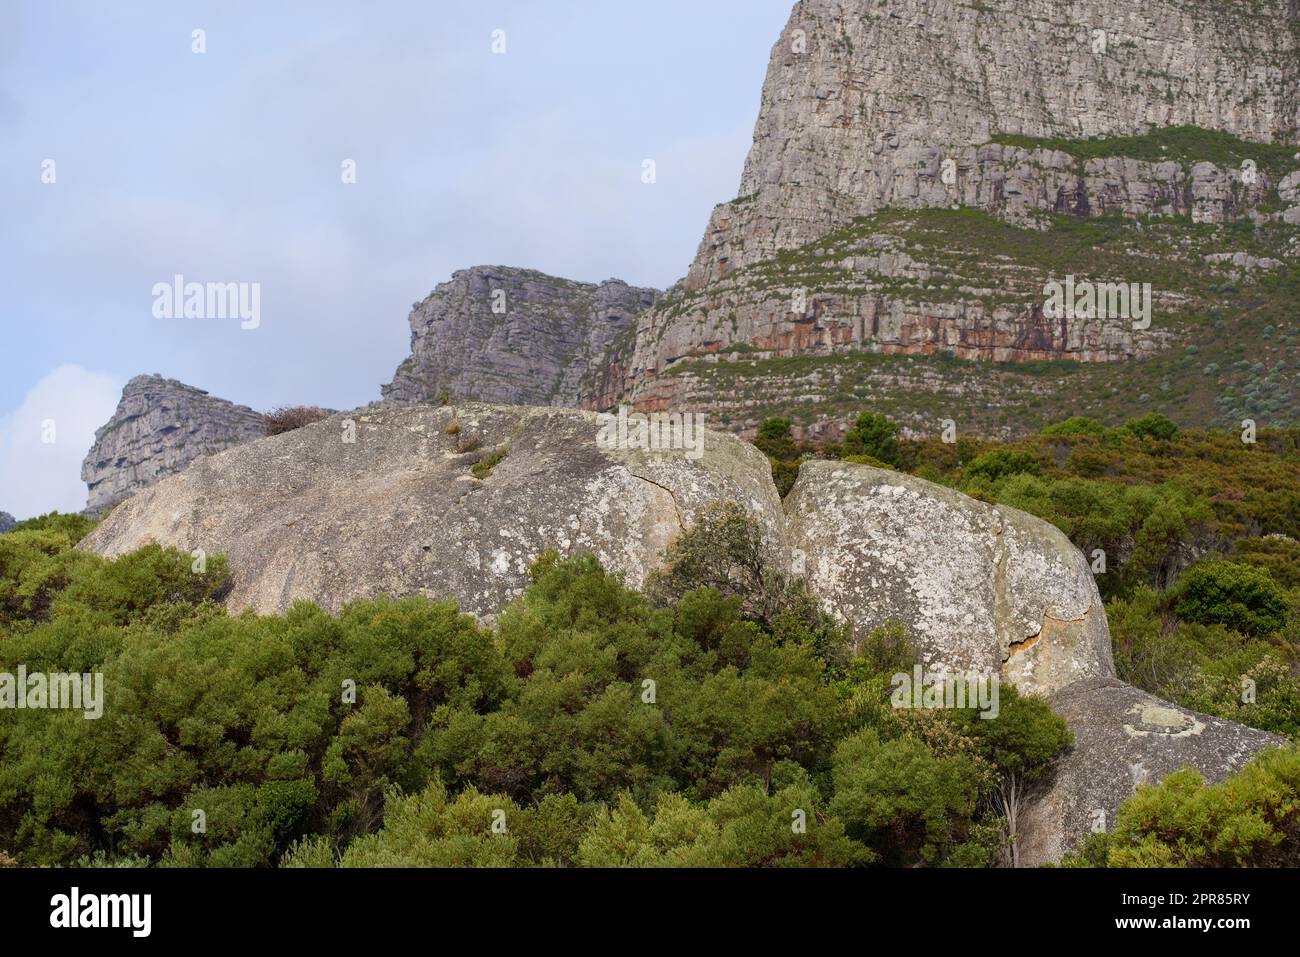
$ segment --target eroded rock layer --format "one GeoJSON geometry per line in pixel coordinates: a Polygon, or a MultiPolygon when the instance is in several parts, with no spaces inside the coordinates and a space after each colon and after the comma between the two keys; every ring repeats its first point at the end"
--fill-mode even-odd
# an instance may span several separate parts
{"type": "Polygon", "coordinates": [[[1142,135],[1153,129],[1189,126],[1226,132],[1253,142],[1296,142],[1300,124],[1300,41],[1294,28],[1298,10],[1292,0],[1071,0],[984,0],[978,4],[952,0],[800,0],[772,53],[753,141],[736,201],[717,208],[689,278],[701,284],[726,271],[812,241],[854,218],[888,207],[967,205],[1087,211],[1118,207],[1136,213],[1204,203],[1217,216],[1232,186],[1230,173],[1205,167],[1188,170],[1131,162],[1097,162],[1079,174],[1065,156],[978,148],[1004,135],[1075,140],[1142,135]],[[944,182],[943,163],[953,159],[956,175],[944,182]]]}
{"type": "MultiPolygon", "coordinates": [[[[906,381],[882,384],[831,371],[828,391],[823,368],[844,355],[950,357],[970,363],[1124,363],[1166,353],[1179,344],[1196,345],[1197,315],[1256,308],[1260,297],[1208,302],[1186,277],[1209,265],[1220,289],[1246,241],[1229,227],[1247,220],[1271,233],[1256,237],[1279,265],[1295,255],[1300,237],[1300,8],[1291,0],[1192,2],[1188,0],[997,0],[977,4],[947,0],[800,0],[772,53],[759,116],[737,198],[716,208],[686,279],[638,321],[634,340],[618,340],[582,403],[589,409],[629,402],[641,408],[708,412],[732,429],[748,431],[766,414],[786,414],[799,405],[820,428],[843,410],[810,408],[846,395],[899,407],[896,416],[915,420],[924,401],[906,381]],[[1050,316],[1044,312],[1044,284],[1069,277],[1101,283],[1153,283],[1152,317],[1119,314],[1050,316]],[[1090,258],[1074,247],[1080,222],[1106,223],[1090,237],[1098,249],[1123,248],[1123,254],[1090,258]],[[812,391],[789,369],[764,361],[817,358],[820,383],[812,391]],[[710,374],[709,364],[731,364],[747,372],[738,389],[710,374]],[[976,217],[1022,230],[999,236],[976,217]]],[[[989,399],[1023,419],[1034,408],[994,387],[989,399]]],[[[1108,395],[1117,383],[1110,380],[1089,387],[1090,404],[1108,395]]],[[[990,420],[969,424],[985,434],[1003,434],[990,420]]],[[[1200,409],[1189,417],[1215,422],[1200,409]]]]}

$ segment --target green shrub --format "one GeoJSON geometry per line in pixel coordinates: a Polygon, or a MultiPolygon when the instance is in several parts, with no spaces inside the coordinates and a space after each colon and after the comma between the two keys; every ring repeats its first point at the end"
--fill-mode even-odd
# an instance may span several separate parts
{"type": "Polygon", "coordinates": [[[74,545],[86,537],[96,526],[96,522],[79,513],[63,514],[56,511],[45,515],[18,522],[11,528],[10,532],[38,531],[55,533],[68,538],[74,545]]]}
{"type": "Polygon", "coordinates": [[[1038,475],[1041,469],[1037,458],[1030,453],[1014,450],[998,449],[977,458],[966,467],[966,476],[972,480],[992,483],[1011,475],[1021,474],[1038,475]]]}
{"type": "Polygon", "coordinates": [[[790,462],[774,459],[771,462],[772,477],[779,495],[784,499],[792,490],[798,478],[801,468],[801,462],[790,462]]]}
{"type": "Polygon", "coordinates": [[[770,458],[782,462],[789,462],[799,457],[801,453],[797,444],[792,437],[792,421],[788,418],[769,418],[761,424],[754,443],[757,448],[770,458]]]}
{"type": "Polygon", "coordinates": [[[1169,775],[1157,786],[1144,785],[1120,807],[1112,832],[1093,836],[1079,851],[1065,860],[1066,866],[1159,868],[1288,867],[1300,867],[1300,751],[1295,746],[1261,752],[1239,773],[1218,784],[1209,786],[1197,772],[1188,768],[1169,775]]]}
{"type": "Polygon", "coordinates": [[[848,833],[868,847],[877,859],[893,867],[943,863],[971,838],[978,805],[987,783],[986,771],[976,757],[962,754],[936,755],[922,741],[908,736],[884,741],[875,730],[866,729],[844,740],[835,751],[833,776],[834,794],[830,811],[843,822],[848,833]]]}
{"type": "Polygon", "coordinates": [[[857,419],[852,429],[847,432],[842,443],[843,455],[848,456],[867,455],[890,465],[895,465],[899,462],[900,448],[899,438],[900,427],[883,415],[875,413],[862,413],[857,419]]]}
{"type": "Polygon", "coordinates": [[[1062,422],[1047,426],[1041,431],[1041,435],[1058,437],[1088,435],[1099,436],[1106,434],[1107,430],[1105,426],[1090,418],[1083,416],[1076,416],[1062,422]]]}
{"type": "Polygon", "coordinates": [[[1291,610],[1286,593],[1265,570],[1254,566],[1225,561],[1211,560],[1196,565],[1180,580],[1172,595],[1173,606],[1177,614],[1185,620],[1205,624],[1221,624],[1247,635],[1260,635],[1282,630],[1291,610]]]}
{"type": "Polygon", "coordinates": [[[1179,435],[1179,427],[1165,415],[1158,413],[1149,413],[1139,418],[1130,420],[1124,424],[1124,429],[1136,437],[1164,441],[1173,441],[1179,435]]]}
{"type": "Polygon", "coordinates": [[[1300,589],[1300,541],[1283,536],[1243,539],[1236,542],[1237,552],[1233,560],[1263,568],[1281,586],[1288,589],[1300,589]]]}
{"type": "Polygon", "coordinates": [[[473,477],[481,481],[486,481],[492,474],[494,470],[508,455],[509,449],[498,449],[488,454],[473,465],[470,471],[473,477]]]}

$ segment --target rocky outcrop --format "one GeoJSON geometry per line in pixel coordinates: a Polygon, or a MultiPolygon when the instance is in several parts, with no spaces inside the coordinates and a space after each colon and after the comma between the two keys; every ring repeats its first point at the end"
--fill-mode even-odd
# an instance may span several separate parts
{"type": "Polygon", "coordinates": [[[9,531],[17,524],[13,516],[6,512],[0,511],[0,535],[9,531]]]}
{"type": "Polygon", "coordinates": [[[845,0],[800,0],[772,53],[753,144],[742,175],[738,200],[717,208],[688,280],[699,285],[728,271],[816,239],[837,227],[887,206],[1018,205],[1085,213],[1116,206],[1134,214],[1190,203],[1218,211],[1228,184],[1223,171],[1166,169],[1114,160],[1093,162],[1079,175],[1068,157],[979,149],[1002,135],[1079,140],[1140,135],[1152,130],[1192,125],[1263,143],[1300,141],[1300,53],[1293,25],[1298,13],[1292,0],[1266,0],[1261,3],[1171,0],[987,0],[978,4],[949,0],[892,0],[887,5],[845,0]]]}
{"type": "Polygon", "coordinates": [[[812,591],[861,636],[892,621],[904,622],[928,669],[938,672],[977,672],[1006,679],[1026,692],[1048,695],[1086,678],[1115,676],[1108,627],[1098,589],[1083,555],[1060,530],[1018,510],[978,502],[960,493],[902,473],[839,462],[817,461],[805,464],[785,504],[792,573],[807,580],[812,591]]]}
{"type": "MultiPolygon", "coordinates": [[[[1206,302],[1189,298],[1179,275],[1201,264],[1187,222],[1224,225],[1240,219],[1300,226],[1300,159],[1276,144],[1300,144],[1300,14],[1292,0],[1218,3],[1181,0],[995,0],[977,4],[948,0],[800,0],[773,50],[754,137],[737,198],[716,208],[686,279],[638,321],[634,337],[617,342],[604,373],[583,396],[583,407],[703,411],[745,430],[757,424],[761,396],[790,396],[788,403],[813,408],[848,390],[916,408],[904,383],[883,387],[832,371],[829,395],[779,371],[755,370],[743,395],[695,376],[702,365],[871,354],[1016,364],[1054,360],[1112,364],[1152,356],[1176,343],[1206,302]],[[1137,235],[1151,216],[1172,226],[1151,250],[1135,235],[1124,257],[1088,264],[1067,243],[1056,257],[1035,256],[1022,242],[958,248],[968,222],[954,214],[947,230],[920,237],[888,214],[957,211],[1024,227],[1045,251],[1063,246],[1053,218],[1127,220],[1137,235]],[[1155,324],[1044,315],[1042,287],[1068,273],[1100,282],[1155,280],[1155,324]]],[[[1294,233],[1273,239],[1270,251],[1293,256],[1300,245],[1294,233]]],[[[994,387],[990,398],[1024,417],[1025,408],[994,387]]],[[[1230,262],[1216,262],[1221,284],[1236,278],[1230,262]]],[[[1114,389],[1109,379],[1093,395],[1114,389]]]]}
{"type": "Polygon", "coordinates": [[[209,395],[206,391],[155,375],[137,376],[127,384],[113,417],[96,432],[95,441],[82,465],[82,477],[89,489],[87,512],[96,516],[133,494],[184,468],[197,459],[264,436],[264,417],[253,410],[209,395]]]}
{"type": "Polygon", "coordinates": [[[334,609],[355,598],[385,594],[455,598],[465,610],[484,617],[494,614],[527,586],[529,565],[544,551],[590,552],[634,586],[642,583],[665,547],[711,500],[737,500],[762,519],[775,553],[781,549],[780,504],[763,455],[735,437],[706,433],[703,457],[694,462],[687,450],[658,453],[599,448],[596,416],[572,411],[469,405],[381,409],[344,415],[205,459],[120,505],[81,546],[107,556],[126,553],[150,541],[228,556],[235,576],[228,607],[278,613],[301,597],[334,609]]]}
{"type": "Polygon", "coordinates": [[[1022,858],[1035,864],[1057,859],[1113,813],[1137,785],[1189,764],[1217,781],[1276,738],[1187,712],[1115,681],[1106,616],[1084,557],[1055,528],[1021,512],[989,505],[902,473],[837,462],[808,462],[783,508],[762,454],[729,435],[705,432],[703,454],[603,448],[597,416],[575,411],[471,405],[364,409],[205,458],[123,503],[78,547],[111,557],[152,542],[229,557],[234,578],[227,607],[277,613],[304,598],[336,610],[350,600],[382,594],[455,598],[466,611],[488,619],[527,587],[529,565],[548,548],[566,555],[589,551],[637,587],[660,562],[664,548],[713,501],[738,501],[759,521],[772,561],[806,578],[811,590],[859,634],[893,621],[904,625],[931,673],[979,672],[1048,698],[1075,732],[1076,744],[1062,761],[1055,784],[1021,826],[1022,858]]]}
{"type": "Polygon", "coordinates": [[[393,382],[383,388],[384,399],[401,403],[421,402],[445,396],[452,399],[553,407],[577,407],[580,396],[595,391],[593,383],[601,377],[606,354],[613,342],[631,329],[636,317],[654,305],[661,293],[612,280],[597,285],[556,278],[533,271],[500,267],[479,267],[456,273],[425,300],[415,305],[409,319],[412,332],[411,354],[398,369],[393,382]]]}
{"type": "Polygon", "coordinates": [[[1092,678],[1067,687],[1049,698],[1052,708],[1068,722],[1075,742],[1062,762],[1047,793],[1028,806],[1021,820],[1019,849],[1022,866],[1037,866],[1058,861],[1089,833],[1113,827],[1117,808],[1143,784],[1155,784],[1172,772],[1191,766],[1214,784],[1243,767],[1258,751],[1285,743],[1282,739],[1250,727],[1199,714],[1163,701],[1112,678],[1092,678]]]}
{"type": "Polygon", "coordinates": [[[1269,734],[1174,706],[1116,680],[1104,607],[1084,557],[1059,530],[1031,516],[1003,506],[992,506],[905,474],[838,462],[806,463],[785,505],[793,571],[805,575],[811,589],[860,636],[892,621],[904,623],[931,674],[994,674],[1024,692],[1042,695],[1068,723],[1076,741],[1060,762],[1049,791],[1033,802],[1019,824],[1020,862],[1028,867],[1057,861],[1095,829],[1111,827],[1120,804],[1143,783],[1155,783],[1171,772],[1190,765],[1214,782],[1239,769],[1255,752],[1283,741],[1269,734]]]}

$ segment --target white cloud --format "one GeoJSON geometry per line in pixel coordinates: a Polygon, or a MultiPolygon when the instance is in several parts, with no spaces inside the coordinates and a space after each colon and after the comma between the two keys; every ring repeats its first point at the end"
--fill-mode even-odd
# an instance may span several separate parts
{"type": "Polygon", "coordinates": [[[81,463],[94,440],[94,431],[111,417],[118,403],[123,383],[111,375],[91,372],[77,365],[62,365],[51,372],[29,389],[16,411],[0,417],[0,509],[22,519],[57,510],[64,512],[80,511],[86,503],[86,487],[80,479],[81,463]]]}

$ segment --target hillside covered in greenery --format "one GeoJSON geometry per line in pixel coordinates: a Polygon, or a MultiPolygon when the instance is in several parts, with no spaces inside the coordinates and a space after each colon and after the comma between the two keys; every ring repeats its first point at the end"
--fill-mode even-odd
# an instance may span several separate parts
{"type": "MultiPolygon", "coordinates": [[[[1041,785],[1071,736],[1045,702],[1003,687],[1000,720],[982,722],[975,711],[911,711],[890,707],[890,676],[910,669],[915,657],[901,629],[885,627],[860,646],[795,583],[754,565],[756,527],[736,507],[720,506],[673,546],[666,569],[637,593],[588,558],[546,555],[533,567],[533,586],[489,627],[461,614],[454,603],[415,598],[355,602],[337,616],[302,602],[282,616],[229,615],[220,604],[230,576],[218,557],[196,572],[190,556],[152,546],[111,561],[72,548],[91,526],[79,516],[46,516],[0,536],[0,671],[103,672],[103,718],[50,710],[0,711],[0,861],[36,866],[998,866],[1010,840],[997,793],[1008,776],[1041,785]]],[[[1094,560],[1112,628],[1120,677],[1180,704],[1295,739],[1300,733],[1297,605],[1300,601],[1300,433],[1263,432],[1254,446],[1232,433],[1184,433],[1159,416],[1111,429],[1077,418],[1010,445],[975,440],[907,442],[884,416],[863,414],[840,445],[816,448],[793,441],[787,421],[766,422],[758,442],[786,491],[808,456],[839,457],[900,469],[1036,514],[1060,526],[1094,560]]],[[[1294,746],[1259,756],[1241,775],[1208,787],[1190,771],[1138,792],[1107,835],[1091,840],[1069,864],[1127,866],[1298,865],[1300,856],[1300,754],[1294,746]]]]}

